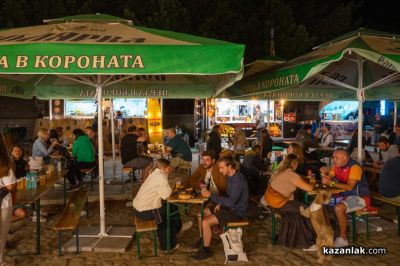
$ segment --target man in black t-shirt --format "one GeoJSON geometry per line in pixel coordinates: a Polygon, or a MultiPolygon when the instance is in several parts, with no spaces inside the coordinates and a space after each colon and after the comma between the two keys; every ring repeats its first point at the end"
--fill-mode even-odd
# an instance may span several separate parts
{"type": "MultiPolygon", "coordinates": [[[[137,129],[135,125],[128,127],[128,132],[121,140],[121,160],[123,167],[129,168],[140,169],[147,169],[153,162],[151,158],[144,157],[138,156],[137,145],[138,142],[144,142],[145,138],[136,136],[138,135],[136,133],[137,129]]],[[[147,172],[146,170],[142,172],[147,172]]]]}

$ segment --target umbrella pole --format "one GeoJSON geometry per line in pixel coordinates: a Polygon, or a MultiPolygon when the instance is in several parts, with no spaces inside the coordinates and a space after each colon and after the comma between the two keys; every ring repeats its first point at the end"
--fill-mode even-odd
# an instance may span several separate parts
{"type": "Polygon", "coordinates": [[[53,109],[52,106],[52,99],[49,99],[49,113],[50,127],[52,128],[53,113],[52,110],[53,109]]]}
{"type": "Polygon", "coordinates": [[[98,81],[97,88],[98,113],[98,135],[99,169],[99,194],[100,216],[100,236],[106,236],[105,227],[105,218],[104,195],[104,155],[103,132],[103,121],[102,98],[102,85],[98,81]]]}
{"type": "Polygon", "coordinates": [[[358,106],[358,144],[357,146],[358,150],[357,157],[359,162],[361,163],[362,161],[362,152],[363,124],[363,77],[363,64],[362,60],[360,56],[357,57],[358,73],[358,88],[357,92],[358,106]]]}
{"type": "Polygon", "coordinates": [[[394,110],[393,115],[394,117],[393,130],[397,124],[397,101],[394,101],[394,110]]]}
{"type": "Polygon", "coordinates": [[[113,179],[115,179],[116,175],[116,155],[115,130],[115,123],[114,114],[113,99],[111,99],[110,115],[111,121],[111,131],[112,145],[112,149],[113,167],[113,179]]]}
{"type": "Polygon", "coordinates": [[[267,104],[267,128],[269,131],[270,125],[270,102],[268,99],[267,104]]]}

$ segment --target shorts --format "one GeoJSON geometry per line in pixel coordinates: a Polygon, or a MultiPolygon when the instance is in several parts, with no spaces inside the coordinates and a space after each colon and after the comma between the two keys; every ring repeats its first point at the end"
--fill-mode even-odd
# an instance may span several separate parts
{"type": "Polygon", "coordinates": [[[221,207],[220,211],[219,211],[213,214],[216,216],[216,217],[220,225],[224,226],[233,221],[242,220],[243,218],[236,214],[234,211],[224,208],[221,207]]]}
{"type": "Polygon", "coordinates": [[[360,210],[366,207],[365,200],[362,198],[358,196],[356,196],[352,195],[354,196],[349,196],[344,200],[341,201],[342,203],[346,205],[347,208],[346,213],[350,213],[355,211],[360,210]]]}

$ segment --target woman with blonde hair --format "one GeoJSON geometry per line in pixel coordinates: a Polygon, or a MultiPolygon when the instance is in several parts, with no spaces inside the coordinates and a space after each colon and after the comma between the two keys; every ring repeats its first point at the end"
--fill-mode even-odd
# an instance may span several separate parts
{"type": "Polygon", "coordinates": [[[12,197],[10,192],[14,190],[16,179],[14,173],[12,169],[12,165],[6,152],[4,148],[1,148],[0,151],[0,265],[5,265],[3,256],[8,232],[10,225],[12,217],[13,210],[13,206],[12,197]]]}
{"type": "Polygon", "coordinates": [[[295,171],[297,173],[301,175],[306,175],[306,168],[303,150],[302,145],[301,147],[298,143],[292,142],[294,143],[289,144],[287,151],[288,154],[295,154],[298,160],[298,165],[295,171]]]}
{"type": "Polygon", "coordinates": [[[275,209],[276,212],[280,214],[282,218],[281,223],[281,228],[278,241],[287,247],[292,248],[314,248],[315,240],[315,234],[313,230],[309,219],[304,217],[300,213],[300,206],[307,207],[305,204],[294,200],[294,196],[293,194],[297,188],[307,192],[312,191],[314,186],[304,181],[295,171],[299,163],[299,159],[293,154],[288,154],[271,176],[271,181],[264,196],[265,200],[268,204],[269,207],[275,209]]]}
{"type": "MultiPolygon", "coordinates": [[[[171,170],[170,162],[163,158],[156,160],[153,170],[141,186],[136,196],[133,200],[134,216],[143,220],[155,220],[158,226],[157,233],[162,251],[167,249],[167,215],[166,200],[171,196],[172,190],[168,182],[168,176],[171,170]]],[[[171,204],[170,209],[170,213],[176,213],[171,219],[170,226],[170,245],[174,250],[178,247],[176,234],[190,228],[192,224],[190,222],[182,227],[182,224],[177,206],[171,204]]]]}
{"type": "Polygon", "coordinates": [[[58,144],[57,139],[52,139],[50,146],[48,148],[46,143],[48,140],[50,135],[48,130],[44,128],[39,129],[37,136],[39,136],[38,137],[33,144],[32,151],[32,156],[35,157],[40,157],[47,158],[54,151],[54,147],[58,144]]]}

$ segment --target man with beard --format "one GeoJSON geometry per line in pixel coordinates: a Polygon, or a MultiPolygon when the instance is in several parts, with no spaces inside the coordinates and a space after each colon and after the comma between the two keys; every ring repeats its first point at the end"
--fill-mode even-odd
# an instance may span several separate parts
{"type": "MultiPolygon", "coordinates": [[[[218,164],[216,163],[215,154],[213,150],[208,150],[202,153],[202,162],[196,170],[191,177],[189,181],[190,186],[194,187],[198,187],[205,188],[213,193],[220,195],[226,195],[226,177],[219,170],[218,164]]],[[[199,212],[198,215],[199,227],[201,226],[201,218],[199,212]]],[[[198,231],[201,232],[201,227],[198,231]]],[[[200,243],[200,241],[197,242],[200,243]]]]}

